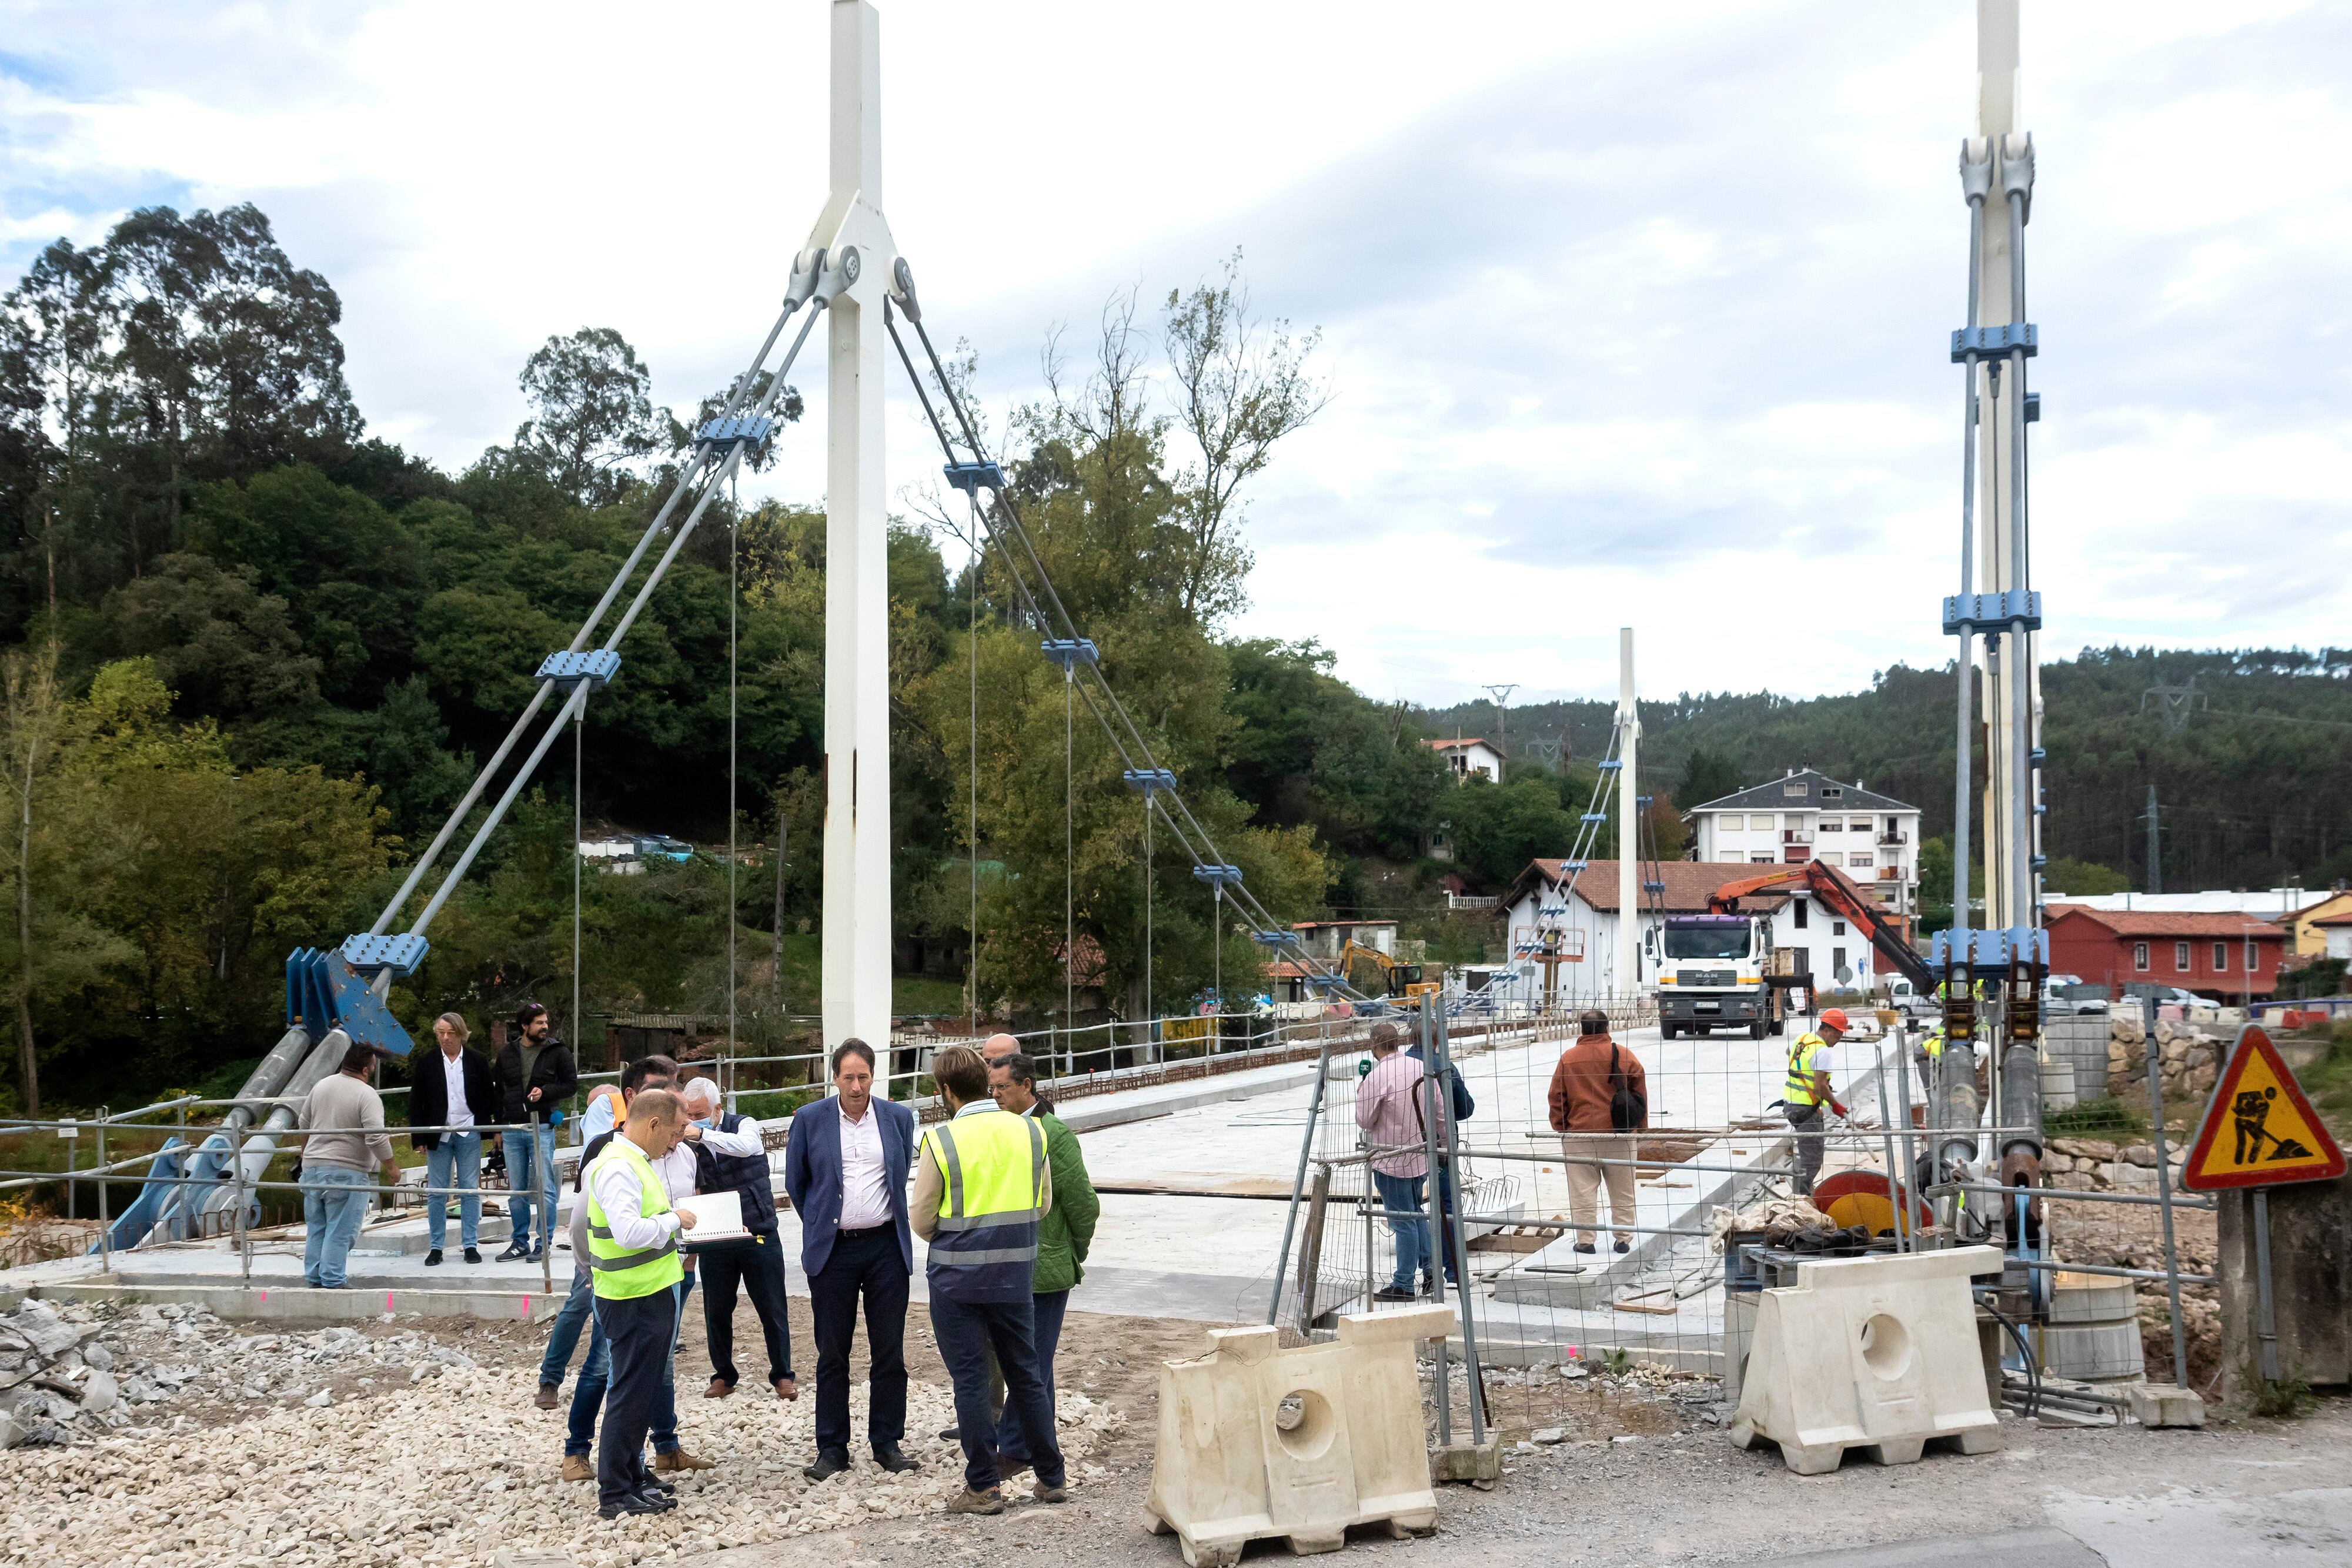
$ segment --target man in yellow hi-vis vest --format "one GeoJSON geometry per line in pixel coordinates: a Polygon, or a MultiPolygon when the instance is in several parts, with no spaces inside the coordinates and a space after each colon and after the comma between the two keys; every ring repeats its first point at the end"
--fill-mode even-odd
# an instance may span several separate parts
{"type": "Polygon", "coordinates": [[[625,1124],[593,1163],[584,1183],[590,1267],[598,1322],[607,1343],[609,1364],[597,1462],[600,1518],[658,1512],[677,1505],[644,1467],[642,1451],[663,1391],[683,1271],[677,1249],[680,1231],[692,1228],[693,1216],[673,1211],[666,1185],[651,1162],[667,1155],[681,1139],[688,1121],[678,1096],[665,1089],[645,1089],[630,1102],[625,1124]]]}
{"type": "Polygon", "coordinates": [[[1794,1135],[1791,1187],[1798,1196],[1810,1197],[1823,1158],[1823,1111],[1825,1107],[1845,1115],[1846,1106],[1835,1098],[1830,1081],[1832,1051],[1850,1025],[1843,1009],[1832,1008],[1819,1015],[1815,1030],[1801,1035],[1790,1044],[1783,1097],[1783,1112],[1794,1135]]]}
{"type": "Polygon", "coordinates": [[[1037,1501],[1056,1504],[1066,1500],[1065,1465],[1034,1348],[1031,1284],[1041,1220],[1052,1205],[1052,1186],[1043,1129],[1033,1119],[1005,1113],[990,1095],[987,1067],[980,1053],[969,1047],[950,1047],[935,1056],[931,1074],[952,1115],[925,1133],[919,1152],[908,1213],[914,1231],[929,1244],[927,1273],[932,1329],[953,1385],[959,1432],[966,1458],[966,1490],[948,1504],[950,1512],[992,1514],[1003,1511],[996,1422],[990,1410],[989,1353],[992,1351],[1006,1389],[1005,1411],[1016,1423],[1035,1473],[1037,1501]]]}

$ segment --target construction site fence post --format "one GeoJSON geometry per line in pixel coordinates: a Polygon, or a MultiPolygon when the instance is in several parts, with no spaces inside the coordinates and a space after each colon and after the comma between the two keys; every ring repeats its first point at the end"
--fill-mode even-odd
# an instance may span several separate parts
{"type": "Polygon", "coordinates": [[[2176,1387],[2189,1387],[2172,1196],[2173,1179],[2168,1157],[2161,1084],[2159,1049],[2155,1027],[2157,1005],[2152,997],[2145,999],[2144,1063],[2149,1092],[2152,1135],[2157,1155],[2158,1186],[2168,1281],[2176,1387]]]}
{"type": "MultiPolygon", "coordinates": [[[[1419,1005],[1417,1025],[1423,1068],[1416,1090],[1422,1099],[1426,1211],[1425,1259],[1431,1301],[1442,1304],[1444,1299],[1444,1266],[1438,1250],[1445,1235],[1443,1197],[1445,1172],[1439,1159],[1438,1138],[1441,1114],[1432,998],[1424,993],[1419,1005]]],[[[1451,1393],[1447,1339],[1441,1334],[1434,1343],[1434,1390],[1439,1446],[1451,1442],[1451,1393]]]]}
{"type": "MultiPolygon", "coordinates": [[[[1266,1322],[1269,1326],[1277,1324],[1291,1248],[1326,1085],[1329,1055],[1328,1033],[1318,1055],[1316,1082],[1310,1098],[1299,1156],[1268,1304],[1266,1322]]],[[[1312,1321],[1302,1314],[1301,1327],[1303,1334],[1312,1321]]]]}
{"type": "MultiPolygon", "coordinates": [[[[1479,1354],[1475,1322],[1474,1284],[1466,1241],[1462,1184],[1454,1180],[1454,1195],[1439,1243],[1455,1271],[1455,1291],[1464,1340],[1464,1372],[1474,1447],[1483,1448],[1486,1440],[1486,1414],[1483,1363],[1479,1354]]],[[[1452,1061],[1447,1022],[1442,1012],[1435,1022],[1433,1059],[1441,1076],[1451,1080],[1439,1085],[1448,1112],[1451,1108],[1451,1082],[1459,1081],[1452,1061]]],[[[1448,1175],[1451,1181],[1460,1172],[1458,1129],[1450,1113],[1444,1120],[1448,1175]]]]}
{"type": "Polygon", "coordinates": [[[99,1178],[98,1202],[102,1269],[108,1272],[111,1270],[110,1234],[108,1177],[103,1170],[107,1163],[106,1142],[108,1108],[100,1106],[96,1138],[96,1155],[100,1172],[99,1178]]]}

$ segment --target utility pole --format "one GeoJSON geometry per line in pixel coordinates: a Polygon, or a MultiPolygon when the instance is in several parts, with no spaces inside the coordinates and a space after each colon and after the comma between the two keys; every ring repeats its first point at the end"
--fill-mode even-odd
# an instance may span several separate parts
{"type": "Polygon", "coordinates": [[[1496,703],[1498,717],[1497,749],[1498,762],[1497,783],[1502,782],[1502,773],[1507,759],[1507,705],[1508,697],[1517,688],[1517,683],[1487,685],[1485,688],[1496,703]]]}
{"type": "Polygon", "coordinates": [[[828,304],[828,422],[823,912],[823,1039],[828,1051],[848,1037],[862,1039],[878,1053],[877,1092],[887,1093],[891,1061],[891,900],[887,559],[887,479],[884,459],[885,296],[895,277],[898,255],[882,210],[878,14],[868,0],[835,0],[831,6],[830,196],[810,234],[807,246],[825,252],[824,276],[817,292],[828,304]]]}
{"type": "Polygon", "coordinates": [[[1618,775],[1618,923],[1611,989],[1619,997],[1630,999],[1639,995],[1639,847],[1637,751],[1640,730],[1634,674],[1633,629],[1626,627],[1620,629],[1620,695],[1616,716],[1618,775]]]}
{"type": "Polygon", "coordinates": [[[2162,893],[2159,812],[2157,788],[2152,782],[2147,786],[2146,811],[2140,819],[2146,825],[2147,892],[2151,895],[2162,893]]]}

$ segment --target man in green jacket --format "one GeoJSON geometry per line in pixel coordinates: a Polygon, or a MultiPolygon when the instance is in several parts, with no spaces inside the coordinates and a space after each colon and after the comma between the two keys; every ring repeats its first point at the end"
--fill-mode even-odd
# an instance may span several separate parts
{"type": "MultiPolygon", "coordinates": [[[[1037,1255],[1032,1275],[1034,1351],[1050,1406],[1055,1391],[1054,1360],[1071,1289],[1078,1282],[1099,1214],[1099,1200],[1090,1183],[1076,1134],[1041,1103],[1035,1091],[1034,1059],[1017,1051],[990,1061],[990,1090],[1003,1111],[1034,1118],[1045,1130],[1053,1202],[1040,1223],[1037,1255]]],[[[1000,1468],[1007,1474],[1030,1463],[1010,1406],[999,1421],[1000,1468]]]]}

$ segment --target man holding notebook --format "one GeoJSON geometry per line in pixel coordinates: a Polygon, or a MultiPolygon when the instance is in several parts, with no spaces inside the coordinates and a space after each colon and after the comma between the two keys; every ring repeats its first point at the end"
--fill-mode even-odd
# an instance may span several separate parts
{"type": "Polygon", "coordinates": [[[697,1164],[697,1190],[701,1194],[735,1193],[745,1234],[695,1245],[704,1282],[704,1318],[713,1375],[704,1396],[719,1399],[734,1393],[740,1376],[733,1357],[733,1323],[739,1285],[748,1293],[761,1327],[767,1358],[768,1382],[779,1399],[796,1400],[797,1385],[792,1364],[784,1260],[780,1244],[772,1169],[760,1126],[754,1120],[723,1110],[716,1085],[709,1078],[696,1078],[686,1085],[685,1097],[693,1120],[686,1143],[697,1164]]]}

